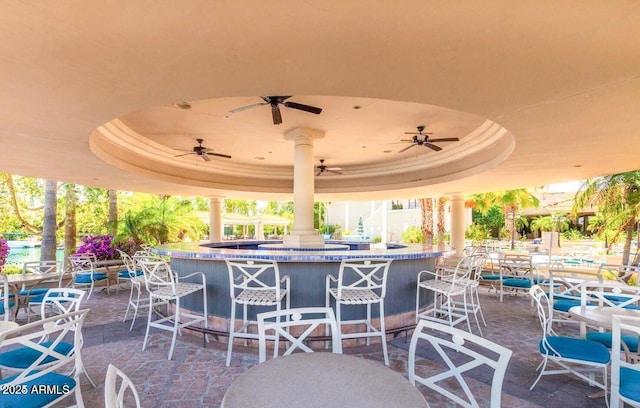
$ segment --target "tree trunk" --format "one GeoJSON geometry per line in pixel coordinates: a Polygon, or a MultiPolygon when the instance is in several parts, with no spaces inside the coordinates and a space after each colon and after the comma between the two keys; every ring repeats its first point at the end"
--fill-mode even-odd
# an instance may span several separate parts
{"type": "Polygon", "coordinates": [[[117,191],[112,189],[108,189],[109,207],[108,233],[115,236],[117,234],[118,218],[118,208],[117,191]]]}
{"type": "Polygon", "coordinates": [[[631,248],[631,244],[633,239],[633,235],[635,228],[636,221],[634,216],[632,214],[627,221],[627,225],[625,227],[626,236],[623,250],[622,265],[627,265],[629,262],[631,248]]]}
{"type": "Polygon", "coordinates": [[[445,229],[445,211],[446,197],[439,197],[437,200],[437,239],[438,245],[445,245],[444,239],[445,229]]]}
{"type": "Polygon", "coordinates": [[[420,198],[419,200],[421,208],[422,223],[421,227],[424,238],[426,244],[431,245],[433,242],[433,198],[420,198]]]}
{"type": "Polygon", "coordinates": [[[65,184],[65,199],[66,203],[65,210],[65,232],[64,251],[65,267],[68,267],[67,262],[68,256],[76,252],[77,244],[77,235],[76,212],[77,200],[75,184],[65,184]]]}
{"type": "Polygon", "coordinates": [[[56,257],[56,237],[55,235],[57,227],[57,181],[45,180],[44,217],[42,235],[42,243],[40,261],[55,261],[56,257]]]}

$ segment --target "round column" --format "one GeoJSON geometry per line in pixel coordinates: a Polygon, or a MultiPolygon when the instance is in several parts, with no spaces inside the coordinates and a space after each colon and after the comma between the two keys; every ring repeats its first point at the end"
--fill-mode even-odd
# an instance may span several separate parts
{"type": "Polygon", "coordinates": [[[313,220],[313,210],[315,187],[314,189],[315,164],[313,155],[314,151],[314,139],[324,138],[324,133],[313,129],[297,128],[284,135],[285,139],[294,141],[294,181],[293,185],[294,207],[294,226],[290,234],[284,237],[283,242],[284,246],[301,248],[306,247],[324,247],[324,238],[314,229],[313,220]]]}
{"type": "Polygon", "coordinates": [[[221,206],[222,199],[218,197],[210,197],[209,202],[210,202],[209,221],[209,242],[218,242],[222,240],[223,227],[222,224],[222,204],[221,206]]]}
{"type": "Polygon", "coordinates": [[[451,247],[456,251],[456,255],[461,255],[465,247],[465,231],[466,227],[465,216],[464,197],[460,194],[453,194],[451,197],[451,247]]]}

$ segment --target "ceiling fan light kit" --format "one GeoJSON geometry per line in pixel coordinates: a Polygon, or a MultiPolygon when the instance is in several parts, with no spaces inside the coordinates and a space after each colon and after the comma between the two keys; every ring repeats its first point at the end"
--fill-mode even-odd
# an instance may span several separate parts
{"type": "Polygon", "coordinates": [[[441,151],[442,147],[436,145],[433,143],[448,142],[455,142],[459,141],[459,138],[442,138],[432,139],[428,136],[432,134],[431,132],[424,132],[425,126],[421,125],[417,127],[418,132],[405,132],[405,134],[414,136],[410,139],[402,139],[401,142],[406,142],[411,144],[398,152],[398,153],[402,153],[411,148],[415,146],[423,146],[431,149],[435,151],[441,151]]]}
{"type": "Polygon", "coordinates": [[[320,114],[323,109],[312,106],[289,101],[286,100],[292,97],[290,96],[261,96],[264,102],[253,104],[230,110],[229,112],[233,114],[257,107],[268,105],[270,105],[272,114],[272,120],[274,125],[278,125],[282,123],[282,115],[280,109],[280,105],[290,108],[299,110],[315,114],[320,114]]]}
{"type": "Polygon", "coordinates": [[[205,161],[211,161],[211,158],[208,156],[215,156],[229,159],[233,158],[229,155],[218,153],[213,152],[212,149],[205,147],[202,145],[204,141],[203,139],[195,139],[198,145],[193,147],[192,150],[186,153],[174,156],[175,157],[180,157],[194,154],[199,156],[205,161]]]}
{"type": "Polygon", "coordinates": [[[324,159],[320,159],[320,165],[316,167],[317,171],[316,176],[319,176],[324,173],[331,173],[335,174],[342,175],[341,168],[339,167],[329,167],[324,164],[325,160],[324,159]]]}

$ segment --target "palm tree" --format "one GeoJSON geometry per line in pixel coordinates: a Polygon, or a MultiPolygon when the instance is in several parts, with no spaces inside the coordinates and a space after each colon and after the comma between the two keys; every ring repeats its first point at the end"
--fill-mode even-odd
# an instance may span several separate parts
{"type": "Polygon", "coordinates": [[[444,245],[445,223],[445,205],[449,198],[442,196],[437,199],[437,239],[438,245],[444,245]]]}
{"type": "Polygon", "coordinates": [[[429,245],[433,243],[433,198],[420,198],[419,201],[421,209],[421,215],[422,221],[421,228],[424,238],[425,243],[429,245]]]}
{"type": "Polygon", "coordinates": [[[41,261],[54,261],[56,258],[56,250],[57,208],[57,181],[45,180],[44,218],[42,232],[41,261]]]}
{"type": "Polygon", "coordinates": [[[154,244],[161,244],[169,242],[179,242],[188,237],[194,240],[200,239],[205,224],[198,218],[190,201],[180,199],[174,196],[145,195],[141,204],[142,208],[137,212],[129,211],[120,224],[123,235],[128,235],[138,243],[143,242],[154,244]]]}
{"type": "Polygon", "coordinates": [[[519,217],[517,215],[519,211],[526,208],[537,207],[540,205],[539,199],[525,188],[519,189],[478,194],[472,195],[468,200],[475,209],[484,214],[485,214],[494,206],[499,206],[502,210],[504,218],[505,231],[508,236],[513,236],[516,225],[514,225],[519,217]]]}
{"type": "MultiPolygon", "coordinates": [[[[629,264],[631,244],[640,211],[640,170],[627,172],[586,180],[576,194],[574,206],[572,210],[574,215],[587,206],[597,206],[601,216],[608,221],[607,226],[618,225],[617,231],[612,242],[622,233],[626,234],[623,251],[622,264],[629,264]]],[[[634,263],[638,263],[638,254],[635,255],[634,263]]]]}

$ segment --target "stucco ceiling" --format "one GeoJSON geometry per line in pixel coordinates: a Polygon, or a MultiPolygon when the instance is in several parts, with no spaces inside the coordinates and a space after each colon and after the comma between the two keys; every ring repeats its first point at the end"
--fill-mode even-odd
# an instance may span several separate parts
{"type": "Polygon", "coordinates": [[[209,196],[291,199],[294,147],[283,135],[299,128],[321,132],[324,137],[315,141],[314,158],[342,168],[342,175],[324,174],[316,178],[317,200],[422,197],[536,186],[639,168],[640,128],[640,2],[524,2],[494,1],[460,2],[408,1],[402,2],[328,1],[236,1],[168,2],[116,1],[87,4],[79,1],[47,2],[3,2],[0,6],[0,171],[123,190],[209,196]],[[265,95],[293,95],[289,100],[323,108],[320,116],[282,107],[283,124],[274,127],[268,105],[232,114],[228,110],[260,102],[265,95]],[[440,153],[419,145],[399,154],[406,145],[398,142],[421,124],[436,138],[458,137],[461,141],[442,143],[440,153]],[[229,159],[213,157],[209,163],[194,155],[175,157],[195,145],[196,137],[215,152],[233,156],[229,159]],[[180,109],[175,103],[188,102],[192,109],[180,109]]]}

